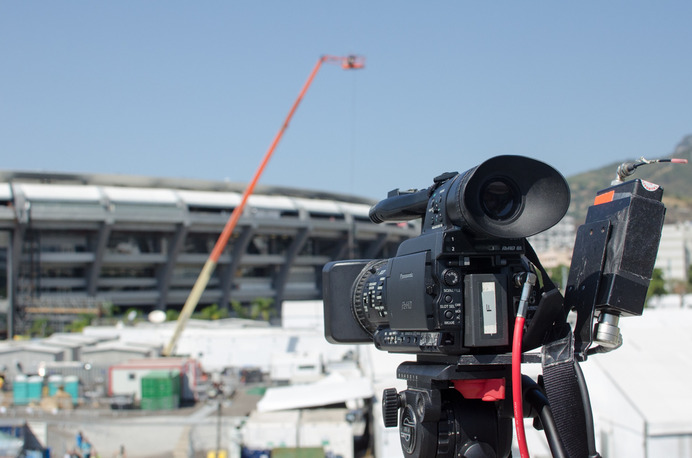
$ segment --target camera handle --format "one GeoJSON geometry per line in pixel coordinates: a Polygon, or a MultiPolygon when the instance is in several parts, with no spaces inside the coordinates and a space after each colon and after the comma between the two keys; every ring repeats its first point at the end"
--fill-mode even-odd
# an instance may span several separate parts
{"type": "MultiPolygon", "coordinates": [[[[512,414],[511,399],[505,398],[505,383],[510,383],[510,355],[468,355],[460,357],[458,363],[440,364],[423,361],[402,363],[397,370],[397,377],[407,380],[407,389],[399,393],[393,387],[384,391],[382,401],[383,418],[386,427],[399,427],[401,445],[405,457],[432,457],[501,458],[510,456],[512,440],[512,414]]],[[[525,417],[534,419],[534,427],[544,430],[553,457],[564,458],[568,456],[558,434],[550,407],[543,389],[529,377],[523,376],[523,399],[526,406],[525,417]]],[[[540,356],[536,354],[524,354],[524,362],[539,362],[540,356]]]]}

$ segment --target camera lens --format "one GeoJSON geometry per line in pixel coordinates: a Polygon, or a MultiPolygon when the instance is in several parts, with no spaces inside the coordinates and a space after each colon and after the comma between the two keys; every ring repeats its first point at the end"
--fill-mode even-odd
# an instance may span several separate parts
{"type": "Polygon", "coordinates": [[[387,259],[370,261],[363,269],[353,285],[352,298],[352,305],[351,309],[355,319],[368,334],[373,335],[379,325],[383,325],[388,323],[387,317],[386,300],[386,271],[387,259]]]}
{"type": "Polygon", "coordinates": [[[521,202],[521,197],[512,183],[503,178],[494,178],[485,182],[481,189],[480,196],[480,201],[483,212],[489,217],[495,220],[502,221],[508,220],[516,214],[521,202]]]}

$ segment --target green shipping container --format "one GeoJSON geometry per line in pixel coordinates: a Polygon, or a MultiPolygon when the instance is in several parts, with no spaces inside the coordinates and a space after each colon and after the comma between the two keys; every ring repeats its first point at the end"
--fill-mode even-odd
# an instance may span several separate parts
{"type": "Polygon", "coordinates": [[[142,398],[141,402],[140,403],[140,408],[143,410],[161,410],[160,402],[160,398],[142,398]]]}
{"type": "Polygon", "coordinates": [[[142,397],[140,405],[142,410],[170,410],[178,408],[180,403],[180,373],[176,371],[153,371],[142,377],[141,381],[142,397]]]}
{"type": "Polygon", "coordinates": [[[325,453],[323,449],[314,447],[310,447],[308,448],[274,448],[271,452],[271,458],[325,458],[325,453]]]}

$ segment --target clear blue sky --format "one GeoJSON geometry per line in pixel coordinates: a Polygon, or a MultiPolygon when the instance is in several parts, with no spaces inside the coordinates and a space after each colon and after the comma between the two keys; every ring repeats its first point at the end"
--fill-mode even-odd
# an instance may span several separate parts
{"type": "Polygon", "coordinates": [[[290,125],[260,183],[349,193],[377,199],[393,188],[426,187],[441,171],[464,170],[498,154],[521,154],[547,161],[567,176],[626,158],[667,156],[682,137],[692,132],[692,2],[589,1],[583,2],[530,1],[346,1],[0,1],[0,169],[130,174],[249,182],[317,59],[323,54],[366,56],[366,70],[346,71],[335,65],[324,65],[290,125]]]}

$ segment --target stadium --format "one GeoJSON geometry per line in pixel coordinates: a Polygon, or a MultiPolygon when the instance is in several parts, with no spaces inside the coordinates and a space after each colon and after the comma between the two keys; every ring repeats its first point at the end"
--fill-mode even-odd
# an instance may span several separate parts
{"type": "MultiPolygon", "coordinates": [[[[240,203],[244,186],[236,183],[128,176],[0,171],[0,270],[5,279],[3,307],[0,313],[7,313],[8,335],[25,332],[36,319],[49,320],[54,324],[68,323],[81,314],[98,314],[103,307],[136,308],[143,311],[180,309],[233,209],[240,203]]],[[[391,257],[402,240],[418,234],[416,223],[374,225],[367,216],[373,202],[359,197],[307,190],[272,187],[259,187],[251,197],[200,301],[200,306],[215,304],[227,309],[232,300],[245,305],[258,298],[272,299],[279,317],[282,300],[321,299],[321,271],[325,263],[339,259],[391,257]]]]}

